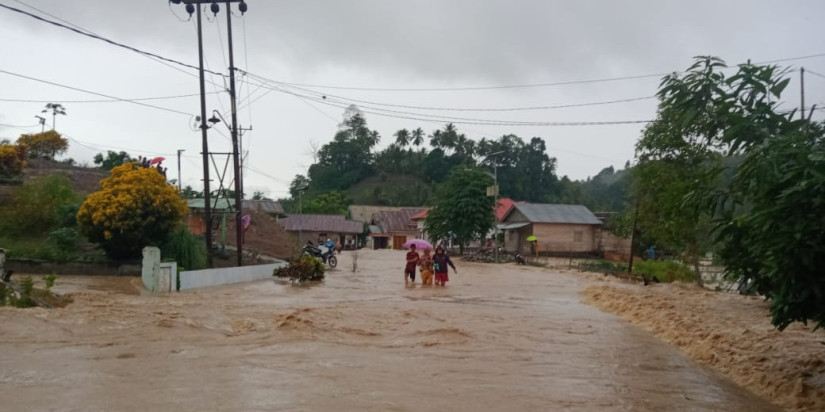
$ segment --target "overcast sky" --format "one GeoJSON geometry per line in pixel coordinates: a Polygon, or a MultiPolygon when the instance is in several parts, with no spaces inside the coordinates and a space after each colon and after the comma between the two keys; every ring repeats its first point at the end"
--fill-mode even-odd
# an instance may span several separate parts
{"type": "MultiPolygon", "coordinates": [[[[246,194],[261,190],[271,197],[283,197],[293,176],[307,172],[311,142],[326,143],[332,139],[344,110],[335,106],[359,100],[380,104],[361,104],[370,127],[382,133],[382,147],[391,143],[396,129],[421,127],[429,133],[447,122],[437,116],[481,119],[470,123],[509,121],[536,122],[588,122],[649,120],[655,116],[656,100],[650,99],[603,105],[524,111],[434,111],[421,108],[509,108],[564,105],[640,98],[655,95],[658,77],[537,87],[489,88],[499,86],[540,84],[667,73],[685,69],[696,55],[717,55],[731,64],[823,54],[825,1],[794,1],[525,1],[440,0],[426,1],[354,0],[248,0],[248,14],[232,18],[236,66],[256,76],[240,79],[240,125],[254,129],[244,135],[243,144],[249,153],[245,178],[246,194]],[[278,82],[342,88],[282,86],[278,82]],[[319,102],[295,95],[329,97],[319,102]],[[379,112],[365,106],[402,112],[379,112]],[[431,89],[482,88],[475,90],[435,90],[431,89]]],[[[172,68],[140,55],[0,8],[0,70],[122,98],[144,98],[198,94],[197,70],[172,68]]],[[[56,129],[71,139],[67,157],[90,164],[94,153],[123,149],[134,155],[166,155],[170,178],[177,177],[176,150],[184,148],[183,182],[199,188],[202,176],[201,137],[192,117],[200,112],[197,96],[143,101],[183,114],[122,102],[66,102],[67,116],[58,116],[56,129]]],[[[196,27],[181,5],[169,5],[165,0],[0,0],[4,4],[47,17],[42,11],[107,38],[197,66],[196,27]]],[[[633,157],[633,148],[643,124],[568,126],[477,125],[458,123],[459,130],[476,140],[513,133],[526,140],[536,135],[546,139],[550,155],[558,158],[558,174],[581,180],[610,165],[620,168],[633,157]]],[[[16,139],[21,133],[40,131],[36,118],[47,101],[96,100],[100,97],[0,73],[0,99],[35,100],[31,102],[0,102],[0,138],[16,139]]],[[[226,15],[223,5],[216,19],[210,13],[203,23],[205,52],[209,70],[226,73],[226,15]]],[[[779,63],[812,71],[805,80],[806,104],[825,104],[825,76],[824,56],[779,63]]],[[[227,113],[229,99],[220,76],[207,76],[207,109],[227,113]]],[[[209,131],[210,151],[231,151],[227,130],[219,125],[209,131]]],[[[799,73],[795,73],[784,104],[789,108],[799,106],[799,73]]]]}

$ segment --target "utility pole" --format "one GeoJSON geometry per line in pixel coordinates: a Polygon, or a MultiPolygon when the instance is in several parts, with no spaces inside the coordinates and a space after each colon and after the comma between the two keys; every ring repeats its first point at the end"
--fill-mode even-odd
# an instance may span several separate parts
{"type": "Polygon", "coordinates": [[[637,223],[639,208],[639,202],[636,198],[635,204],[635,208],[633,222],[633,226],[631,234],[630,255],[628,263],[628,274],[632,276],[633,264],[633,249],[637,227],[637,223]]]}
{"type": "Polygon", "coordinates": [[[497,181],[497,156],[505,152],[503,151],[498,151],[487,156],[489,157],[493,157],[494,161],[493,165],[494,171],[494,222],[495,226],[494,233],[494,237],[495,241],[494,244],[495,252],[494,250],[495,261],[498,262],[499,255],[498,250],[499,249],[498,244],[498,201],[499,189],[497,181]]]}
{"type": "Polygon", "coordinates": [[[234,64],[233,46],[231,22],[232,15],[230,7],[230,0],[226,0],[227,31],[228,43],[230,84],[231,116],[232,128],[231,135],[233,147],[233,162],[235,178],[235,201],[236,205],[235,216],[237,252],[237,265],[242,266],[243,233],[242,218],[242,189],[240,173],[238,130],[237,120],[236,103],[235,69],[234,64]]]}
{"type": "MultiPolygon", "coordinates": [[[[191,15],[196,12],[199,59],[199,74],[201,111],[202,149],[204,176],[204,198],[205,202],[204,209],[207,228],[205,236],[207,247],[207,255],[209,266],[212,266],[212,219],[209,183],[209,154],[207,138],[207,127],[205,96],[205,84],[203,50],[201,4],[211,4],[210,9],[216,15],[219,11],[218,0],[169,0],[175,4],[185,4],[186,11],[191,15]]],[[[236,216],[238,265],[242,265],[242,252],[241,193],[240,183],[238,177],[238,152],[234,70],[234,65],[231,32],[231,16],[230,3],[239,2],[239,10],[243,15],[247,10],[247,6],[244,0],[220,0],[227,5],[227,20],[230,24],[229,31],[230,74],[231,86],[230,94],[231,98],[233,127],[232,134],[234,162],[236,177],[236,216]]]]}
{"type": "Polygon", "coordinates": [[[37,116],[35,116],[39,121],[40,126],[41,124],[41,132],[42,134],[45,130],[45,123],[46,119],[43,117],[35,115],[37,116]]]}
{"type": "Polygon", "coordinates": [[[185,151],[185,149],[178,149],[177,152],[178,172],[178,184],[179,192],[183,191],[182,190],[181,177],[181,153],[185,151]]]}
{"type": "Polygon", "coordinates": [[[804,78],[804,74],[805,70],[804,67],[801,67],[800,72],[801,103],[800,110],[800,114],[801,118],[805,119],[805,101],[804,78]]]}

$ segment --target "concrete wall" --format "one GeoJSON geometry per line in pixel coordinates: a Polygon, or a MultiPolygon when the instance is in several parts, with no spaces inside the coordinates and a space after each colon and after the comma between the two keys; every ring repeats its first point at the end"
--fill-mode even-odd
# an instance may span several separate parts
{"type": "MultiPolygon", "coordinates": [[[[598,250],[598,241],[597,232],[598,226],[594,225],[554,224],[537,223],[539,224],[533,224],[533,234],[538,238],[539,252],[588,252],[598,250]]],[[[529,243],[526,247],[529,253],[529,243]]]]}
{"type": "Polygon", "coordinates": [[[180,273],[180,290],[186,290],[214,286],[252,281],[268,279],[272,277],[273,270],[288,265],[283,261],[270,264],[245,266],[229,268],[209,269],[193,271],[185,271],[180,273]]]}

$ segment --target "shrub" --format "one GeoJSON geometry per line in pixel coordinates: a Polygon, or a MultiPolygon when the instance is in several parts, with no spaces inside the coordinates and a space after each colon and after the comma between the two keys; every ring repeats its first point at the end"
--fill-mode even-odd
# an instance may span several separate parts
{"type": "Polygon", "coordinates": [[[141,168],[130,162],[112,169],[110,177],[101,180],[102,189],[89,195],[81,206],[77,215],[78,224],[81,230],[92,242],[100,244],[109,257],[119,259],[139,257],[144,246],[163,244],[178,227],[188,210],[185,200],[178,195],[177,188],[167,184],[165,177],[154,168],[141,168]]]}
{"type": "Polygon", "coordinates": [[[687,266],[677,262],[668,260],[649,260],[634,263],[634,273],[636,274],[655,278],[662,282],[669,282],[676,281],[691,282],[695,281],[695,276],[693,271],[687,266]]]}
{"type": "Polygon", "coordinates": [[[288,278],[294,284],[309,281],[320,281],[324,279],[325,275],[325,267],[323,263],[320,259],[307,255],[303,255],[297,258],[290,258],[286,267],[275,269],[272,275],[279,278],[288,278]]]}
{"type": "Polygon", "coordinates": [[[26,163],[27,151],[25,145],[12,145],[4,144],[0,146],[0,177],[15,177],[21,175],[26,163]]]}
{"type": "Polygon", "coordinates": [[[624,263],[614,262],[606,260],[597,260],[595,261],[588,261],[580,263],[580,271],[588,272],[603,273],[612,273],[625,272],[627,269],[627,265],[624,263]]]}
{"type": "Polygon", "coordinates": [[[60,210],[70,204],[74,204],[77,200],[77,196],[72,189],[69,179],[63,176],[52,176],[41,177],[17,187],[14,191],[9,202],[1,212],[3,230],[8,234],[23,236],[45,233],[59,226],[63,220],[60,210]]]}
{"type": "Polygon", "coordinates": [[[188,270],[196,270],[206,268],[207,264],[207,252],[204,243],[196,236],[190,233],[185,226],[179,226],[170,237],[161,247],[161,255],[165,258],[170,258],[175,260],[179,267],[184,267],[188,270]]]}
{"type": "Polygon", "coordinates": [[[70,227],[65,227],[52,231],[49,236],[48,241],[57,251],[66,254],[73,254],[77,252],[79,243],[81,239],[79,232],[75,229],[70,227]]]}

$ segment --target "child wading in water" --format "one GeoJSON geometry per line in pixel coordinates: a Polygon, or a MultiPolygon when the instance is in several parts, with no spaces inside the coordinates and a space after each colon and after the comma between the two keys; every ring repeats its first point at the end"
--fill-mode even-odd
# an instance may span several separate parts
{"type": "Polygon", "coordinates": [[[433,263],[435,274],[435,284],[438,285],[445,286],[446,281],[449,281],[448,274],[448,265],[453,268],[454,274],[457,274],[457,270],[453,263],[442,247],[438,246],[436,249],[436,253],[433,259],[433,263]]]}
{"type": "Polygon", "coordinates": [[[412,244],[409,251],[406,256],[406,265],[404,271],[405,286],[412,282],[414,285],[416,271],[416,267],[419,261],[419,256],[415,249],[417,249],[415,244],[412,244]]]}
{"type": "Polygon", "coordinates": [[[421,257],[419,261],[420,271],[423,285],[432,285],[433,283],[434,272],[433,271],[433,259],[430,253],[430,249],[424,249],[421,257]]]}

